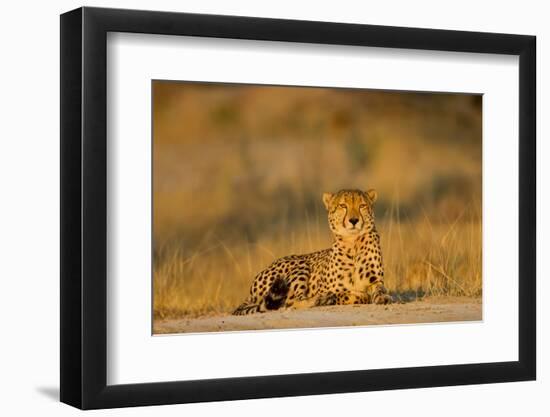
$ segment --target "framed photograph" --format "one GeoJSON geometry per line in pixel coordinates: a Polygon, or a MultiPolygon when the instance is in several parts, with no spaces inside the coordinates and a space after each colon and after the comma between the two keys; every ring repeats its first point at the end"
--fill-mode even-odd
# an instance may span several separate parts
{"type": "Polygon", "coordinates": [[[94,8],[81,8],[61,15],[61,401],[85,409],[534,380],[536,375],[536,254],[535,37],[531,36],[241,17],[94,8]]]}

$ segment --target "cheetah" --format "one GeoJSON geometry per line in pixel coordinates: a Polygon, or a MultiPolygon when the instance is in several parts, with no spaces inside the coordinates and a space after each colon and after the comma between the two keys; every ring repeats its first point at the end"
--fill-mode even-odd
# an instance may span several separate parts
{"type": "Polygon", "coordinates": [[[328,212],[328,222],[334,238],[331,248],[303,255],[290,255],[274,261],[271,265],[256,275],[251,286],[249,297],[234,311],[233,315],[245,315],[273,310],[293,308],[297,309],[329,305],[364,304],[387,304],[393,302],[384,285],[384,274],[379,235],[375,227],[373,206],[377,198],[377,192],[371,189],[367,191],[353,190],[342,190],[334,194],[330,193],[323,193],[323,202],[328,212]]]}

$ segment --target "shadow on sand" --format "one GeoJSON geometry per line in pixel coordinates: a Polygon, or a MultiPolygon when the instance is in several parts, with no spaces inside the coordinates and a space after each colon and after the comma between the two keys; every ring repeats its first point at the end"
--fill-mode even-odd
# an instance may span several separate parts
{"type": "Polygon", "coordinates": [[[403,291],[399,292],[393,291],[389,293],[393,298],[395,303],[403,304],[412,302],[417,301],[421,301],[424,297],[426,295],[424,291],[420,290],[416,291],[411,290],[407,291],[403,291]]]}

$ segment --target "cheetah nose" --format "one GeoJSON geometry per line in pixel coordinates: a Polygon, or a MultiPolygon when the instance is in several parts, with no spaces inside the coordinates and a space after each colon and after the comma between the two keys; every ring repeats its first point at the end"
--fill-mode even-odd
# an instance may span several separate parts
{"type": "Polygon", "coordinates": [[[357,218],[350,218],[349,221],[354,227],[358,222],[360,220],[357,218]]]}

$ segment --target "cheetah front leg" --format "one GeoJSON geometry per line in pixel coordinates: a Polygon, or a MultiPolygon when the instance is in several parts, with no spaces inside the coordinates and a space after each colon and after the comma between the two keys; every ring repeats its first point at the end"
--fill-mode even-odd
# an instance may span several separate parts
{"type": "Polygon", "coordinates": [[[330,292],[319,299],[320,303],[316,305],[340,305],[363,304],[367,304],[370,302],[370,298],[368,294],[359,292],[351,291],[344,291],[336,293],[330,292]]]}
{"type": "Polygon", "coordinates": [[[362,293],[343,292],[335,293],[330,291],[315,296],[303,301],[301,305],[304,307],[315,307],[336,305],[357,304],[365,304],[369,303],[369,298],[368,294],[362,293]]]}
{"type": "Polygon", "coordinates": [[[351,291],[342,292],[337,294],[338,299],[337,300],[337,304],[340,305],[363,304],[369,304],[371,301],[369,294],[359,292],[351,291]]]}
{"type": "Polygon", "coordinates": [[[337,298],[335,294],[331,292],[318,295],[308,297],[304,294],[299,295],[292,300],[287,302],[286,307],[293,309],[304,309],[314,307],[322,306],[333,305],[337,304],[337,298]]]}
{"type": "Polygon", "coordinates": [[[316,297],[311,297],[307,298],[304,294],[303,296],[294,298],[292,301],[287,302],[286,307],[290,309],[306,309],[312,307],[316,305],[316,297]]]}
{"type": "Polygon", "coordinates": [[[314,306],[344,305],[355,304],[367,304],[370,302],[370,298],[368,294],[359,292],[349,291],[340,292],[336,293],[330,291],[317,297],[314,306]]]}
{"type": "Polygon", "coordinates": [[[319,297],[316,301],[315,306],[339,305],[375,304],[388,304],[394,301],[393,300],[383,285],[379,285],[370,292],[345,291],[336,293],[329,292],[319,297]]]}

